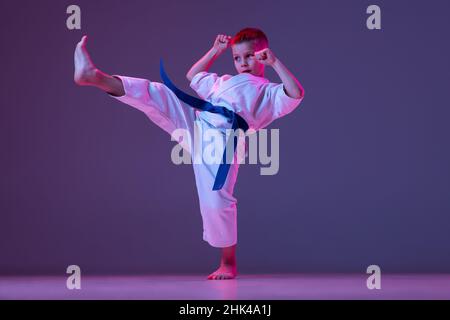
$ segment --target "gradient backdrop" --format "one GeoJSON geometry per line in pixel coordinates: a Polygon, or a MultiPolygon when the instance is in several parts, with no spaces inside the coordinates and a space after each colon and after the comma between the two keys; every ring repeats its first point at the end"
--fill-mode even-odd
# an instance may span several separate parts
{"type": "MultiPolygon", "coordinates": [[[[217,266],[220,252],[202,240],[202,227],[192,167],[173,165],[169,157],[174,142],[142,113],[93,88],[77,87],[73,81],[73,51],[83,34],[89,35],[88,48],[96,65],[106,72],[160,81],[158,60],[163,57],[172,80],[181,88],[192,93],[184,74],[212,45],[217,33],[232,34],[247,26],[263,28],[277,57],[295,74],[305,88],[306,96],[298,110],[268,127],[280,129],[280,172],[274,176],[259,176],[259,166],[242,164],[236,189],[238,201],[238,261],[241,273],[278,272],[364,272],[370,264],[378,264],[383,272],[450,272],[450,106],[449,102],[450,86],[450,2],[445,0],[423,1],[371,1],[357,0],[327,1],[148,1],[88,0],[70,1],[21,1],[1,1],[1,23],[0,170],[0,274],[65,274],[68,264],[77,264],[85,274],[146,273],[207,273],[217,266]],[[375,3],[382,9],[382,31],[366,29],[366,8],[375,3]],[[66,8],[72,4],[81,6],[81,30],[66,29],[66,8]]],[[[212,72],[235,74],[230,50],[213,65],[212,72]]],[[[281,81],[271,69],[266,76],[275,83],[281,81]]]]}

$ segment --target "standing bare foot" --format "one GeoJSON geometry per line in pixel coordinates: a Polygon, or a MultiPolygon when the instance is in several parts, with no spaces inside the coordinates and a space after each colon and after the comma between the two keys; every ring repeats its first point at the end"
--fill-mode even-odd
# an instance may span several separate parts
{"type": "Polygon", "coordinates": [[[208,276],[208,280],[225,280],[234,279],[237,275],[237,269],[236,265],[231,265],[221,264],[221,266],[216,271],[212,273],[208,276]]]}
{"type": "Polygon", "coordinates": [[[87,50],[86,46],[87,40],[87,36],[83,36],[80,42],[77,44],[74,55],[75,70],[74,75],[74,81],[79,85],[92,85],[96,80],[96,74],[97,70],[92,61],[87,50]]]}
{"type": "Polygon", "coordinates": [[[222,253],[220,267],[214,272],[208,276],[208,280],[219,280],[234,279],[237,275],[236,251],[236,245],[231,246],[222,248],[222,253]]]}

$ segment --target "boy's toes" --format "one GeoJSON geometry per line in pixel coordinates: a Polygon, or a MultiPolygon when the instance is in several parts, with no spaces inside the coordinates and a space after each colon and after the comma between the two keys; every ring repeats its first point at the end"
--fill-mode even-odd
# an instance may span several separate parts
{"type": "Polygon", "coordinates": [[[83,36],[79,42],[78,42],[77,46],[80,47],[84,47],[86,46],[87,36],[83,36]]]}
{"type": "Polygon", "coordinates": [[[211,273],[208,277],[209,280],[217,280],[219,279],[219,275],[214,273],[212,275],[211,273]]]}
{"type": "Polygon", "coordinates": [[[224,271],[217,270],[217,271],[211,274],[206,278],[209,280],[222,280],[233,279],[238,275],[232,272],[224,271]]]}
{"type": "Polygon", "coordinates": [[[215,280],[221,280],[230,279],[232,278],[230,274],[222,273],[220,274],[216,274],[211,276],[210,279],[215,280]]]}

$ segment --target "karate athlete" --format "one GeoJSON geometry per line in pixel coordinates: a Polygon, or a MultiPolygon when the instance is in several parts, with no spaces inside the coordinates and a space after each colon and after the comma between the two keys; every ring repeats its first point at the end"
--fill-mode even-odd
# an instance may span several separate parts
{"type": "MultiPolygon", "coordinates": [[[[304,91],[300,83],[280,61],[269,48],[267,37],[260,29],[247,28],[240,31],[233,37],[222,35],[217,36],[212,47],[188,72],[186,76],[190,82],[190,86],[200,98],[213,105],[240,116],[250,129],[257,130],[265,127],[273,121],[293,111],[300,103],[304,96],[304,91]],[[230,46],[232,50],[233,59],[237,74],[219,76],[208,71],[212,64],[230,46]],[[279,84],[269,82],[264,76],[265,66],[271,66],[283,82],[279,84]]],[[[230,119],[221,114],[198,110],[180,100],[174,92],[165,84],[144,79],[116,75],[112,76],[104,73],[95,67],[86,49],[87,36],[84,36],[76,47],[74,56],[75,64],[74,80],[79,85],[98,87],[116,99],[142,111],[157,125],[171,135],[178,129],[184,129],[191,134],[189,139],[193,139],[195,130],[216,129],[223,133],[224,146],[226,142],[225,130],[231,128],[230,119]]],[[[203,224],[203,239],[212,246],[223,249],[219,268],[207,277],[212,280],[232,279],[237,276],[236,250],[237,238],[237,200],[233,195],[239,164],[235,155],[223,184],[216,188],[215,183],[220,164],[208,162],[196,163],[192,159],[203,224]]],[[[181,146],[193,155],[195,151],[193,141],[179,141],[181,146]]]]}

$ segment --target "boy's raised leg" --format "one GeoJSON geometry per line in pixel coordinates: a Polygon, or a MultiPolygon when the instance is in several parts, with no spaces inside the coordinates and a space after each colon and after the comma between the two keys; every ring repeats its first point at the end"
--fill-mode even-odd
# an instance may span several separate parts
{"type": "Polygon", "coordinates": [[[74,75],[74,80],[78,85],[87,86],[94,86],[114,96],[121,96],[125,94],[123,85],[120,79],[104,73],[95,67],[90,57],[86,47],[87,40],[87,36],[83,36],[81,40],[77,45],[75,50],[74,57],[75,70],[74,75]]]}
{"type": "MultiPolygon", "coordinates": [[[[75,83],[81,86],[94,86],[112,95],[119,97],[125,95],[124,87],[120,79],[107,74],[96,68],[91,59],[86,47],[87,40],[87,36],[83,36],[81,40],[77,45],[75,50],[74,57],[75,68],[74,79],[75,83]]],[[[220,267],[214,272],[209,275],[207,279],[214,280],[234,279],[237,274],[236,257],[235,253],[236,249],[236,245],[224,248],[222,248],[222,253],[220,267]]]]}

